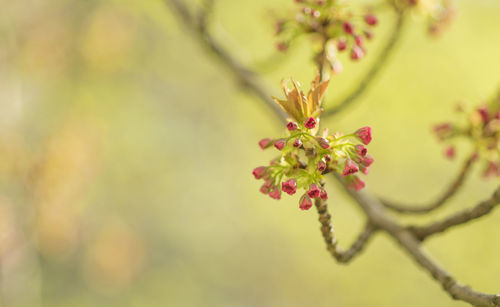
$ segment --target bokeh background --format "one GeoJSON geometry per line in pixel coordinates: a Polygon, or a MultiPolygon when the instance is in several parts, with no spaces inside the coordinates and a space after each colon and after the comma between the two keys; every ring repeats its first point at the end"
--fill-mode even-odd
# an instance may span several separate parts
{"type": "MultiPolygon", "coordinates": [[[[227,72],[182,28],[162,0],[35,0],[3,1],[0,17],[0,306],[337,306],[467,306],[452,300],[385,235],[377,235],[362,256],[348,266],[337,265],[329,256],[320,235],[316,213],[299,211],[296,197],[286,197],[278,202],[260,194],[250,171],[269,160],[273,153],[257,149],[257,140],[282,133],[283,128],[259,101],[241,91],[227,72]]],[[[495,0],[457,0],[458,16],[439,39],[428,37],[423,16],[413,15],[392,59],[371,88],[353,107],[323,123],[335,131],[350,131],[369,124],[375,132],[369,150],[376,160],[366,181],[370,192],[395,200],[426,201],[435,198],[454,175],[470,149],[465,142],[459,145],[457,161],[444,160],[442,147],[429,132],[432,124],[456,117],[453,108],[458,100],[473,105],[489,97],[500,87],[500,3],[495,0]]],[[[279,80],[290,75],[307,85],[314,74],[310,47],[305,39],[283,56],[274,50],[273,16],[293,9],[292,0],[263,0],[245,1],[217,0],[210,31],[244,63],[261,71],[272,93],[280,95],[279,80]]],[[[459,279],[484,292],[500,292],[499,211],[485,218],[429,240],[424,246],[459,279]]],[[[353,65],[344,57],[344,72],[332,79],[325,105],[345,95],[371,63],[395,18],[383,13],[367,58],[353,65]]],[[[364,221],[362,215],[333,181],[329,186],[331,208],[341,245],[349,244],[364,221]]],[[[406,218],[418,224],[486,199],[498,182],[481,179],[477,167],[461,193],[445,208],[427,218],[406,218]]]]}

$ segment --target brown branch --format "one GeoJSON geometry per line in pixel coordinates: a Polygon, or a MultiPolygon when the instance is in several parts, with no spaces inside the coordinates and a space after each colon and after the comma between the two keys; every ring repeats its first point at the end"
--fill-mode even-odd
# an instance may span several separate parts
{"type": "MultiPolygon", "coordinates": [[[[453,298],[467,302],[475,306],[484,307],[500,307],[500,295],[481,293],[459,283],[446,271],[432,260],[421,248],[419,240],[412,231],[400,225],[388,215],[380,201],[366,192],[359,193],[346,188],[347,191],[361,209],[366,216],[370,225],[389,234],[402,249],[406,251],[411,258],[421,267],[430,273],[431,275],[443,288],[453,298]]],[[[198,34],[198,37],[229,70],[249,91],[255,94],[269,107],[273,106],[270,96],[244,67],[237,62],[219,45],[206,33],[201,33],[191,24],[192,20],[189,16],[188,12],[183,3],[179,0],[163,0],[167,3],[170,3],[175,12],[180,15],[182,21],[186,27],[198,34]]],[[[282,122],[285,118],[283,112],[274,112],[282,122]]],[[[342,179],[339,175],[335,175],[336,179],[343,183],[342,179]]]]}
{"type": "Polygon", "coordinates": [[[336,238],[334,229],[331,223],[331,215],[329,214],[327,205],[325,201],[320,199],[315,199],[315,205],[319,216],[319,220],[321,224],[321,232],[327,246],[327,249],[334,258],[340,263],[348,263],[357,255],[361,252],[376,230],[371,223],[367,222],[364,229],[350,247],[346,250],[344,250],[339,246],[336,238]]]}
{"type": "Polygon", "coordinates": [[[457,212],[439,221],[434,222],[426,226],[409,226],[408,229],[414,233],[419,240],[423,240],[432,235],[443,232],[451,228],[468,222],[472,220],[477,219],[491,212],[500,202],[500,186],[490,198],[481,202],[474,207],[457,212]]]}
{"type": "Polygon", "coordinates": [[[457,176],[452,182],[446,189],[442,195],[434,201],[429,204],[423,205],[404,205],[389,201],[385,200],[381,200],[381,203],[387,208],[394,211],[399,213],[416,214],[425,214],[441,207],[451,198],[459,191],[470,171],[476,156],[473,154],[466,160],[457,176]]]}
{"type": "Polygon", "coordinates": [[[352,103],[364,93],[366,89],[368,89],[370,85],[387,62],[395,47],[401,35],[405,19],[405,11],[397,11],[397,19],[390,36],[386,44],[383,48],[371,67],[366,74],[352,91],[344,98],[337,103],[334,103],[334,107],[327,109],[323,112],[322,117],[325,118],[332,116],[339,112],[352,103]]]}

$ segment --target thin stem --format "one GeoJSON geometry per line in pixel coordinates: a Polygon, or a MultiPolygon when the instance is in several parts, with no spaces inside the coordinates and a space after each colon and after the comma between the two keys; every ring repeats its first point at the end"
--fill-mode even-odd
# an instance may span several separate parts
{"type": "Polygon", "coordinates": [[[412,204],[414,205],[405,205],[381,199],[381,202],[385,207],[389,209],[399,213],[414,214],[425,214],[430,212],[441,207],[460,190],[465,180],[470,173],[473,163],[476,159],[476,157],[473,153],[464,163],[458,174],[454,179],[448,186],[441,196],[434,201],[428,204],[422,205],[412,204]]]}
{"type": "Polygon", "coordinates": [[[491,212],[494,208],[498,206],[500,202],[500,186],[490,198],[481,202],[474,207],[457,212],[441,220],[432,223],[426,226],[410,226],[408,227],[417,237],[421,241],[432,235],[443,232],[451,228],[468,222],[472,220],[477,219],[491,212]]]}
{"type": "Polygon", "coordinates": [[[341,99],[338,103],[333,103],[334,107],[333,107],[324,111],[321,117],[326,118],[334,115],[341,111],[352,103],[364,93],[366,89],[368,89],[370,85],[387,62],[393,52],[395,46],[401,36],[402,31],[405,19],[405,15],[404,11],[396,11],[397,15],[397,19],[391,34],[387,42],[369,70],[356,86],[345,98],[341,99]]]}

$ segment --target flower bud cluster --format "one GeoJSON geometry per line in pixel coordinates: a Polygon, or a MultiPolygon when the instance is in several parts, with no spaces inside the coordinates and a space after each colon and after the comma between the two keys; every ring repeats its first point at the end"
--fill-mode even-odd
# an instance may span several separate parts
{"type": "Polygon", "coordinates": [[[321,50],[316,57],[316,61],[324,61],[332,68],[334,72],[339,72],[343,69],[338,57],[339,53],[347,52],[352,60],[356,61],[364,57],[366,44],[364,40],[369,40],[373,38],[372,28],[377,25],[378,21],[377,17],[366,9],[365,14],[353,13],[346,4],[338,1],[312,0],[295,0],[300,7],[295,16],[278,20],[276,24],[276,33],[280,39],[277,45],[278,50],[282,51],[286,51],[291,43],[300,36],[307,35],[317,41],[321,41],[321,50]]]}
{"type": "Polygon", "coordinates": [[[309,209],[312,205],[312,198],[328,199],[327,193],[322,183],[323,175],[333,171],[343,175],[347,186],[358,191],[366,185],[359,175],[368,174],[370,166],[374,160],[367,153],[366,145],[372,140],[370,127],[361,128],[352,134],[344,135],[337,133],[329,136],[326,128],[320,136],[310,132],[317,126],[317,119],[311,117],[303,122],[290,121],[287,125],[288,132],[286,136],[275,139],[265,138],[259,142],[260,149],[275,148],[281,155],[272,160],[269,165],[256,167],[252,173],[256,179],[265,181],[259,191],[275,199],[280,199],[283,192],[292,196],[300,189],[304,191],[299,201],[299,207],[303,210],[309,209]]]}
{"type": "Polygon", "coordinates": [[[500,176],[500,92],[497,96],[483,104],[479,107],[469,111],[467,111],[462,107],[457,108],[457,111],[463,114],[465,118],[464,123],[454,123],[448,122],[437,125],[435,125],[433,129],[439,140],[447,143],[447,147],[444,152],[446,157],[453,158],[456,151],[453,142],[458,138],[465,138],[471,142],[478,157],[484,163],[483,170],[484,177],[496,177],[500,176]]]}

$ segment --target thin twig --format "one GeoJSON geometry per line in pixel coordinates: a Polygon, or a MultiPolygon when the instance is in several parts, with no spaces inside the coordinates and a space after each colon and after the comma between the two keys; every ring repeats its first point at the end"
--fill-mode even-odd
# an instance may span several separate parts
{"type": "Polygon", "coordinates": [[[457,212],[441,220],[432,223],[426,226],[410,226],[408,227],[417,237],[421,241],[432,235],[443,232],[455,226],[460,225],[481,217],[492,211],[500,202],[500,186],[490,198],[481,202],[474,207],[457,212]]]}
{"type": "Polygon", "coordinates": [[[348,263],[357,255],[361,252],[376,230],[371,223],[367,222],[363,231],[359,234],[357,238],[349,248],[345,250],[338,246],[338,242],[337,242],[334,229],[331,223],[331,215],[329,214],[327,205],[325,200],[320,199],[315,199],[315,205],[319,216],[319,220],[321,224],[321,232],[327,246],[327,249],[334,258],[340,263],[348,263]]]}
{"type": "Polygon", "coordinates": [[[472,166],[474,161],[476,160],[476,156],[473,154],[466,160],[457,176],[454,179],[441,196],[434,201],[429,204],[423,205],[403,205],[398,203],[392,202],[385,200],[381,200],[381,203],[387,208],[394,211],[399,213],[416,214],[425,214],[430,212],[441,207],[460,190],[466,178],[470,172],[472,166]]]}
{"type": "Polygon", "coordinates": [[[369,88],[369,86],[387,62],[395,46],[401,35],[405,19],[405,11],[396,11],[397,15],[397,19],[390,36],[386,44],[366,74],[351,92],[344,98],[338,102],[333,104],[334,107],[327,109],[323,112],[322,117],[325,118],[332,116],[339,112],[352,103],[363,94],[365,90],[369,88]]]}
{"type": "MultiPolygon", "coordinates": [[[[347,191],[356,202],[366,216],[370,224],[379,229],[384,231],[397,242],[400,247],[424,269],[429,272],[436,281],[441,284],[444,290],[449,293],[452,298],[467,302],[475,306],[484,307],[500,307],[500,295],[481,293],[459,283],[446,271],[432,260],[421,248],[419,240],[412,231],[403,227],[394,220],[386,213],[385,209],[378,199],[372,196],[366,191],[361,193],[350,190],[346,188],[347,191]]],[[[250,82],[244,82],[248,78],[246,69],[236,61],[206,33],[200,36],[201,40],[217,57],[233,74],[238,80],[242,81],[248,90],[252,92],[263,101],[266,105],[270,106],[268,95],[267,91],[251,78],[250,82]]],[[[171,4],[175,12],[182,15],[187,10],[182,2],[178,0],[163,0],[167,3],[171,4]]],[[[190,25],[191,19],[183,17],[181,19],[186,27],[193,27],[190,25]]],[[[282,122],[285,118],[282,112],[276,112],[276,114],[282,122]]],[[[339,175],[335,175],[336,179],[343,183],[342,179],[339,175]]],[[[184,14],[186,17],[190,14],[184,14]]]]}

